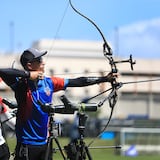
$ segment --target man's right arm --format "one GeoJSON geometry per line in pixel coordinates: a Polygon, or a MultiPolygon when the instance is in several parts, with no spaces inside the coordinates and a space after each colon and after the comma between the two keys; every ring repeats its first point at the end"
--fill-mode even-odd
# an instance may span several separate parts
{"type": "Polygon", "coordinates": [[[1,68],[0,71],[0,76],[5,83],[9,86],[10,86],[14,83],[16,82],[16,78],[19,77],[29,78],[30,77],[30,73],[28,71],[20,70],[12,68],[1,68]]]}
{"type": "Polygon", "coordinates": [[[0,69],[0,75],[1,77],[5,76],[16,77],[20,77],[29,78],[30,74],[28,71],[22,70],[11,68],[4,68],[0,69]]]}

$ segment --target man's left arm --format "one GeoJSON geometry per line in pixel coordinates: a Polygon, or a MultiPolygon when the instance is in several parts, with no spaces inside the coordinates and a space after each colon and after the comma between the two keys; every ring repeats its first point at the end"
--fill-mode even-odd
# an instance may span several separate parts
{"type": "Polygon", "coordinates": [[[110,73],[106,76],[102,77],[81,77],[73,79],[69,79],[69,81],[67,87],[81,87],[97,84],[107,82],[112,82],[117,76],[117,75],[110,73]]]}

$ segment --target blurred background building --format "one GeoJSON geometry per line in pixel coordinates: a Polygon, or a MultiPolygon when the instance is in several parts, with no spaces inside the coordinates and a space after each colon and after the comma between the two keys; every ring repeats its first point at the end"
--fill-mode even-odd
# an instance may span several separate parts
{"type": "MultiPolygon", "coordinates": [[[[32,47],[42,50],[47,50],[48,52],[45,58],[46,66],[46,74],[68,78],[68,77],[73,78],[80,76],[96,76],[107,75],[110,70],[110,66],[107,60],[103,55],[102,46],[102,42],[92,41],[76,41],[54,40],[43,39],[33,43],[32,47]]],[[[160,92],[160,81],[151,81],[144,83],[136,83],[123,85],[119,90],[118,94],[118,101],[114,111],[113,118],[123,119],[130,118],[134,117],[152,119],[159,119],[160,111],[160,100],[159,96],[160,92]]],[[[129,63],[117,64],[119,71],[120,75],[118,79],[119,82],[125,82],[147,80],[151,80],[156,79],[160,77],[160,70],[159,66],[160,60],[136,59],[136,64],[134,65],[134,69],[132,72],[129,63]]],[[[83,99],[88,97],[93,96],[101,91],[104,91],[111,86],[107,83],[102,84],[83,88],[68,88],[65,93],[71,101],[79,102],[83,99]]],[[[15,54],[0,54],[1,64],[0,62],[0,67],[10,67],[21,68],[19,61],[19,57],[21,53],[15,54]]],[[[14,100],[14,97],[10,89],[1,81],[0,86],[0,92],[1,96],[14,100]]],[[[107,101],[100,109],[97,116],[101,118],[105,118],[110,115],[110,109],[107,101]]],[[[65,92],[55,93],[54,100],[54,104],[60,104],[59,96],[65,92]]],[[[109,95],[106,92],[104,95],[92,100],[92,102],[96,102],[100,101],[103,97],[109,95]]],[[[114,57],[118,60],[125,59],[129,59],[129,54],[128,57],[114,57]]],[[[134,53],[133,58],[134,60],[134,53]]]]}

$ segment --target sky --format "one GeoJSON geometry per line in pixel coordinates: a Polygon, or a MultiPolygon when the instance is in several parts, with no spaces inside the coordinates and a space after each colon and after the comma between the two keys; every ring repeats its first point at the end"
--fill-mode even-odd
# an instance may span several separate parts
{"type": "MultiPolygon", "coordinates": [[[[9,53],[10,51],[17,52],[22,51],[27,48],[31,47],[32,43],[41,39],[50,39],[79,40],[102,41],[102,38],[94,26],[85,19],[78,15],[69,5],[69,0],[5,0],[1,0],[0,9],[0,53],[9,53]]],[[[72,3],[76,9],[89,18],[93,20],[100,29],[111,46],[115,55],[123,57],[127,56],[130,54],[135,57],[139,58],[160,59],[160,0],[72,0],[72,3]]]]}

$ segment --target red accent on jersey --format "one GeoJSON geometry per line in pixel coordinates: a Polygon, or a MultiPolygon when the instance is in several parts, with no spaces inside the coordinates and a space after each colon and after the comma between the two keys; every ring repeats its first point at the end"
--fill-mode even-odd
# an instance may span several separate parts
{"type": "Polygon", "coordinates": [[[64,78],[55,77],[51,77],[51,79],[54,85],[54,92],[61,90],[65,89],[64,88],[64,78]]]}

